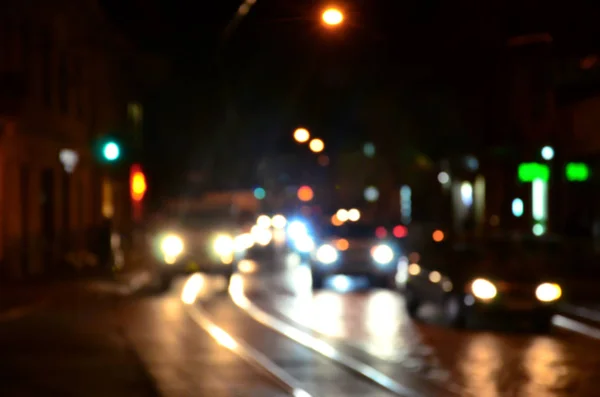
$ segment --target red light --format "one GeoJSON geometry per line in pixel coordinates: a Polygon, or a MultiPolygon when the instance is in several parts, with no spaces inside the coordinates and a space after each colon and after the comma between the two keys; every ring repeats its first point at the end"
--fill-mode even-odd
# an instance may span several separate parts
{"type": "Polygon", "coordinates": [[[134,164],[131,168],[130,177],[130,191],[132,200],[138,202],[142,200],[145,194],[147,187],[145,176],[138,164],[134,164]]]}
{"type": "Polygon", "coordinates": [[[393,235],[397,238],[403,238],[407,236],[408,232],[406,227],[402,225],[397,225],[393,230],[393,235]]]}
{"type": "Polygon", "coordinates": [[[375,233],[377,238],[382,239],[386,237],[387,235],[387,230],[383,227],[381,226],[377,228],[375,233]]]}

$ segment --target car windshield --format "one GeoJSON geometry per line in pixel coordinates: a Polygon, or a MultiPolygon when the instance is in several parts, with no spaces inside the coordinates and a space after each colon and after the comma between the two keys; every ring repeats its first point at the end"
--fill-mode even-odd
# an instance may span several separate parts
{"type": "Polygon", "coordinates": [[[563,246],[560,242],[554,241],[546,241],[525,239],[523,240],[500,240],[487,242],[482,248],[483,252],[501,259],[512,258],[544,258],[553,257],[563,254],[563,246]]]}
{"type": "Polygon", "coordinates": [[[491,240],[479,242],[463,243],[456,243],[445,241],[436,243],[432,241],[424,244],[414,251],[418,252],[420,260],[424,263],[445,263],[468,272],[474,272],[493,277],[515,280],[538,280],[547,276],[556,276],[560,270],[561,258],[566,257],[565,245],[557,241],[525,239],[515,240],[505,239],[507,240],[491,240]]]}
{"type": "Polygon", "coordinates": [[[184,227],[207,227],[227,225],[240,223],[241,221],[237,215],[233,214],[227,209],[225,210],[216,210],[204,211],[200,210],[188,211],[171,211],[166,214],[167,221],[173,222],[184,227]]]}
{"type": "Polygon", "coordinates": [[[332,226],[330,225],[323,228],[322,233],[323,237],[338,237],[363,239],[370,238],[376,238],[376,231],[377,227],[371,225],[361,224],[346,224],[339,226],[332,226]]]}

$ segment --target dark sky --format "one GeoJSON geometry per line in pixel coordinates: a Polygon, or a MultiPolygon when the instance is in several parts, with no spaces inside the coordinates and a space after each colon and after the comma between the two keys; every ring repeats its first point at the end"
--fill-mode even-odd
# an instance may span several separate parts
{"type": "Polygon", "coordinates": [[[412,1],[350,0],[337,2],[345,11],[347,20],[343,27],[334,31],[326,29],[319,23],[320,11],[325,3],[320,1],[258,0],[244,18],[235,15],[242,1],[103,0],[115,22],[141,47],[160,54],[172,62],[172,77],[147,103],[146,137],[149,142],[148,151],[154,158],[162,158],[161,167],[167,166],[198,168],[211,163],[237,174],[250,169],[252,162],[262,154],[292,150],[291,133],[296,126],[303,125],[324,138],[330,150],[358,146],[368,139],[392,149],[407,145],[422,146],[432,141],[443,147],[459,142],[467,127],[459,109],[468,98],[476,99],[482,86],[489,85],[489,70],[494,69],[497,51],[511,35],[545,31],[552,33],[558,51],[580,55],[593,51],[600,42],[596,20],[600,6],[597,1],[556,2],[521,0],[486,2],[471,0],[416,0],[412,1]],[[234,157],[239,167],[229,167],[234,157]]]}

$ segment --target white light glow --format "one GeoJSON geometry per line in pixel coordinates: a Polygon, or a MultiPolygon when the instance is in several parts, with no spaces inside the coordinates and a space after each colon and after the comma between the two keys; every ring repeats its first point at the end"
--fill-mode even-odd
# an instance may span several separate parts
{"type": "Polygon", "coordinates": [[[554,157],[554,150],[553,148],[549,146],[546,146],[542,148],[541,153],[543,159],[548,161],[553,159],[554,157]]]}
{"type": "Polygon", "coordinates": [[[440,172],[438,175],[438,180],[441,184],[445,184],[449,183],[450,179],[450,177],[448,173],[446,172],[440,172]]]}
{"type": "Polygon", "coordinates": [[[512,203],[512,212],[515,217],[520,217],[523,215],[524,211],[524,205],[523,200],[519,198],[515,198],[512,203]]]}
{"type": "Polygon", "coordinates": [[[463,203],[466,207],[471,207],[473,203],[473,188],[470,182],[463,182],[460,189],[461,199],[463,203]]]}
{"type": "Polygon", "coordinates": [[[63,166],[66,173],[72,173],[78,163],[79,159],[79,155],[75,151],[68,149],[62,149],[59,153],[59,159],[63,166]]]}
{"type": "Polygon", "coordinates": [[[532,183],[532,215],[534,220],[539,221],[543,221],[547,219],[547,182],[541,179],[535,179],[532,183]]]}
{"type": "Polygon", "coordinates": [[[361,215],[359,210],[357,209],[350,209],[348,212],[348,219],[353,222],[355,222],[359,220],[361,215]]]}

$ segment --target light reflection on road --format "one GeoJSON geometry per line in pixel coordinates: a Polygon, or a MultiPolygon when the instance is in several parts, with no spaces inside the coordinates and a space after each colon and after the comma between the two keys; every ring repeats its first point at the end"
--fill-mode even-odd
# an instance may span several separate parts
{"type": "MultiPolygon", "coordinates": [[[[430,375],[435,372],[440,380],[449,378],[460,386],[460,395],[483,397],[518,396],[537,397],[598,396],[594,379],[600,372],[600,342],[555,330],[553,334],[546,336],[475,331],[459,331],[429,324],[415,323],[405,314],[401,295],[393,291],[376,290],[367,292],[353,291],[342,293],[329,289],[312,294],[306,284],[306,268],[299,267],[278,279],[270,278],[264,291],[276,292],[276,298],[259,295],[253,299],[260,306],[279,313],[326,336],[343,340],[349,344],[360,347],[383,360],[402,363],[403,367],[412,367],[417,371],[430,375]]],[[[249,290],[262,287],[249,279],[245,286],[249,290]]]]}

